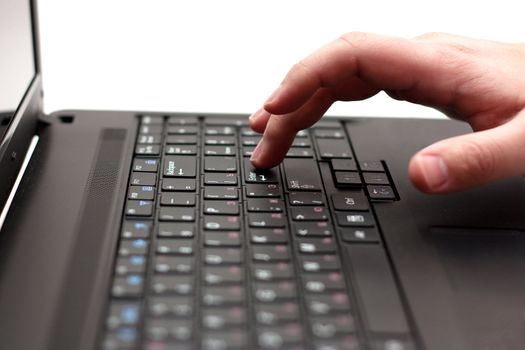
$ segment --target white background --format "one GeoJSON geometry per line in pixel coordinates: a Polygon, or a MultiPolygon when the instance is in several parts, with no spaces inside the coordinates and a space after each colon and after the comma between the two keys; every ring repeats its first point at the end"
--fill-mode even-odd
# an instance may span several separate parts
{"type": "MultiPolygon", "coordinates": [[[[275,0],[253,1],[214,0],[206,1],[146,0],[39,0],[41,46],[46,112],[62,109],[112,109],[166,111],[225,112],[251,113],[259,107],[294,63],[312,51],[348,31],[368,31],[385,34],[411,37],[430,31],[441,31],[470,36],[505,41],[525,41],[522,0],[477,1],[471,0],[408,1],[398,0],[297,1],[275,0]]],[[[432,109],[390,100],[384,95],[379,95],[366,102],[336,103],[329,112],[334,115],[431,117],[440,115],[432,109]]]]}

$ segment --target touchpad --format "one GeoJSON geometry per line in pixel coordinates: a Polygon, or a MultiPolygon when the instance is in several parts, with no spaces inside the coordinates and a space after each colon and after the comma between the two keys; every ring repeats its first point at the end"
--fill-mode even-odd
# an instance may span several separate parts
{"type": "Polygon", "coordinates": [[[455,298],[452,302],[455,308],[462,331],[471,349],[514,349],[517,344],[525,344],[525,232],[516,230],[443,227],[431,227],[430,231],[455,298]]]}

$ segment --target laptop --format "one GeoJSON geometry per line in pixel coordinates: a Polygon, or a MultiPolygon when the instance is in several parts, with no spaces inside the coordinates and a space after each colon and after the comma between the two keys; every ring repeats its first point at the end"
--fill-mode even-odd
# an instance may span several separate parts
{"type": "Polygon", "coordinates": [[[70,110],[44,115],[41,106],[43,97],[38,50],[38,28],[35,2],[4,0],[0,5],[0,292],[0,348],[12,350],[171,349],[360,349],[375,350],[524,349],[525,339],[525,177],[516,177],[457,194],[429,195],[420,193],[408,182],[407,163],[414,152],[437,140],[470,131],[466,125],[451,120],[364,118],[325,118],[310,129],[299,132],[283,164],[263,172],[252,168],[248,159],[260,136],[249,129],[246,115],[70,110]]]}

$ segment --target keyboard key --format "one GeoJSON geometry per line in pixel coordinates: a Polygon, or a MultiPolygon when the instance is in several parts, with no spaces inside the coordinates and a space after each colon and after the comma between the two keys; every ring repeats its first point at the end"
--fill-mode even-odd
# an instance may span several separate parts
{"type": "Polygon", "coordinates": [[[197,137],[193,135],[168,135],[166,138],[166,143],[169,145],[195,145],[197,142],[197,137]]]}
{"type": "Polygon", "coordinates": [[[292,266],[288,263],[282,262],[277,263],[268,263],[264,264],[258,263],[253,264],[253,273],[256,280],[263,281],[271,281],[283,279],[288,279],[292,278],[293,272],[292,266]]]}
{"type": "Polygon", "coordinates": [[[135,154],[138,155],[143,155],[156,156],[160,155],[160,146],[158,145],[138,144],[135,149],[135,154]]]}
{"type": "Polygon", "coordinates": [[[321,237],[330,236],[334,235],[331,223],[326,222],[297,222],[293,224],[293,228],[294,232],[297,236],[310,237],[321,237]]]}
{"type": "Polygon", "coordinates": [[[336,171],[335,174],[336,186],[339,187],[343,187],[347,186],[352,187],[358,187],[362,185],[362,181],[360,176],[358,172],[354,171],[336,171]]]}
{"type": "Polygon", "coordinates": [[[317,164],[313,159],[290,158],[284,160],[283,163],[288,191],[306,190],[311,191],[318,191],[322,189],[320,177],[317,164]]]}
{"type": "Polygon", "coordinates": [[[209,331],[203,332],[201,336],[202,338],[202,350],[240,350],[247,349],[248,347],[247,333],[243,330],[237,330],[233,329],[235,330],[209,331]]]}
{"type": "Polygon", "coordinates": [[[146,271],[146,257],[141,255],[129,255],[127,256],[122,256],[117,259],[115,267],[115,275],[140,274],[144,274],[146,271]]]}
{"type": "Polygon", "coordinates": [[[156,255],[154,262],[154,269],[156,273],[194,273],[194,258],[187,256],[174,256],[156,255]]]}
{"type": "Polygon", "coordinates": [[[161,135],[155,135],[141,134],[138,136],[138,140],[137,143],[142,144],[151,144],[149,145],[156,144],[160,144],[161,140],[161,135]]]}
{"type": "Polygon", "coordinates": [[[195,233],[196,226],[192,223],[170,223],[162,222],[158,224],[157,233],[158,237],[167,238],[186,238],[193,237],[195,233]]]}
{"type": "Polygon", "coordinates": [[[366,243],[377,243],[380,241],[379,234],[376,228],[372,227],[357,227],[353,228],[345,228],[340,230],[340,235],[344,241],[351,243],[357,243],[361,242],[366,243]]]}
{"type": "Polygon", "coordinates": [[[220,308],[204,308],[202,311],[202,324],[204,328],[212,330],[223,330],[228,328],[235,327],[243,326],[247,321],[246,310],[243,308],[234,306],[226,309],[220,308]]]}
{"type": "Polygon", "coordinates": [[[289,261],[291,258],[291,254],[289,246],[285,244],[267,245],[262,245],[258,244],[252,246],[252,256],[254,261],[265,262],[270,262],[289,261]]]}
{"type": "Polygon", "coordinates": [[[352,159],[331,159],[331,166],[333,171],[358,171],[356,162],[352,159]]]}
{"type": "Polygon", "coordinates": [[[195,177],[196,173],[196,158],[191,156],[166,156],[164,160],[164,166],[163,175],[166,177],[195,177]]]}
{"type": "Polygon", "coordinates": [[[144,217],[151,216],[153,212],[153,201],[137,200],[128,200],[126,206],[126,215],[132,217],[130,216],[144,217]]]}
{"type": "Polygon", "coordinates": [[[368,185],[367,188],[368,193],[371,199],[396,200],[396,196],[391,186],[372,185],[368,185]]]}
{"type": "Polygon", "coordinates": [[[133,162],[132,170],[135,172],[156,172],[158,171],[159,161],[158,159],[150,158],[135,158],[133,162]]]}
{"type": "Polygon", "coordinates": [[[170,207],[161,207],[159,213],[159,221],[189,222],[195,221],[195,208],[177,207],[178,208],[170,207]]]}
{"type": "Polygon", "coordinates": [[[161,195],[161,206],[195,206],[196,202],[195,203],[196,197],[193,193],[181,192],[166,192],[161,195]]]}
{"type": "Polygon", "coordinates": [[[139,297],[143,294],[144,280],[142,276],[137,274],[131,274],[125,277],[118,277],[114,278],[113,285],[111,293],[113,297],[139,297]]]}
{"type": "Polygon", "coordinates": [[[149,238],[151,231],[151,222],[145,221],[127,221],[123,223],[122,236],[124,238],[149,238]]]}
{"type": "Polygon", "coordinates": [[[329,315],[333,313],[342,312],[348,313],[350,309],[350,305],[347,294],[342,292],[335,292],[328,294],[307,294],[306,299],[307,309],[310,315],[329,315]]]}
{"type": "Polygon", "coordinates": [[[180,318],[178,319],[151,319],[146,322],[145,329],[146,337],[151,340],[161,341],[178,340],[188,341],[192,336],[192,323],[191,319],[186,319],[180,318]]]}
{"type": "Polygon", "coordinates": [[[328,273],[313,273],[303,274],[302,278],[303,282],[304,290],[310,293],[323,293],[327,291],[345,290],[345,285],[342,274],[339,272],[330,272],[328,273]]]}
{"type": "Polygon", "coordinates": [[[318,128],[314,130],[314,136],[317,138],[326,138],[339,139],[343,139],[345,136],[344,132],[341,128],[335,129],[322,129],[318,128]]]}
{"type": "Polygon", "coordinates": [[[227,306],[243,304],[246,297],[246,293],[244,287],[238,286],[227,286],[219,287],[213,286],[215,287],[204,287],[202,291],[202,304],[206,306],[222,306],[229,305],[227,306]]]}
{"type": "Polygon", "coordinates": [[[246,206],[249,212],[282,212],[284,209],[284,203],[281,199],[273,198],[248,198],[246,206]]]}
{"type": "Polygon", "coordinates": [[[193,247],[195,242],[191,239],[158,239],[157,242],[156,252],[160,254],[170,254],[185,255],[189,255],[193,254],[194,249],[193,247]]]}
{"type": "Polygon", "coordinates": [[[164,121],[164,118],[161,116],[143,115],[140,119],[141,125],[162,125],[164,121]]]}
{"type": "Polygon", "coordinates": [[[204,184],[207,185],[232,186],[236,186],[238,183],[238,177],[236,173],[205,173],[204,176],[204,184]]]}
{"type": "Polygon", "coordinates": [[[106,325],[107,329],[114,330],[123,327],[132,327],[138,325],[142,314],[141,309],[140,303],[135,301],[122,301],[116,300],[110,303],[109,313],[106,321],[106,325]]]}
{"type": "Polygon", "coordinates": [[[340,314],[333,317],[321,316],[313,317],[309,320],[311,330],[314,337],[324,339],[329,339],[338,338],[345,335],[348,335],[355,332],[355,321],[353,317],[349,315],[340,314]]]}
{"type": "Polygon", "coordinates": [[[241,237],[239,232],[233,231],[226,232],[214,231],[204,231],[204,245],[207,246],[233,247],[237,247],[241,246],[241,237]]]}
{"type": "Polygon", "coordinates": [[[165,149],[165,154],[170,155],[196,155],[197,153],[197,147],[194,145],[181,145],[173,146],[167,145],[165,149]]]}
{"type": "Polygon", "coordinates": [[[326,254],[324,255],[304,255],[300,256],[300,265],[303,271],[308,272],[333,271],[340,271],[339,256],[332,254],[326,254]]]}
{"type": "Polygon", "coordinates": [[[319,156],[324,159],[337,158],[345,158],[349,159],[352,158],[352,152],[350,148],[349,143],[344,139],[324,139],[318,138],[317,141],[319,156]]]}
{"type": "Polygon", "coordinates": [[[154,200],[155,194],[155,187],[151,186],[130,186],[128,193],[128,199],[145,200],[154,200]]]}
{"type": "Polygon", "coordinates": [[[237,172],[237,162],[236,158],[230,157],[211,157],[209,156],[204,158],[204,170],[207,172],[237,172]]]}
{"type": "Polygon", "coordinates": [[[281,192],[279,186],[275,184],[246,184],[246,196],[250,198],[253,197],[281,197],[281,192]]]}
{"type": "Polygon", "coordinates": [[[286,229],[278,228],[263,228],[261,229],[255,228],[250,230],[251,242],[255,244],[268,244],[289,243],[289,234],[286,229]]]}
{"type": "Polygon", "coordinates": [[[204,155],[209,156],[235,156],[236,154],[236,148],[231,146],[205,146],[204,151],[204,155]]]}
{"type": "Polygon", "coordinates": [[[336,193],[332,195],[332,201],[334,209],[344,211],[368,211],[370,208],[366,197],[363,191],[354,191],[350,192],[348,191],[336,193]]]}
{"type": "Polygon", "coordinates": [[[181,117],[175,116],[170,116],[168,119],[168,125],[195,125],[198,123],[198,119],[196,117],[190,116],[181,117]]]}
{"type": "Polygon", "coordinates": [[[299,239],[297,243],[299,252],[306,254],[317,254],[336,253],[336,247],[334,239],[330,237],[324,238],[303,238],[299,239]]]}
{"type": "MultiPolygon", "coordinates": [[[[297,289],[294,282],[284,280],[279,282],[258,282],[253,285],[253,293],[255,298],[258,302],[265,303],[274,303],[278,301],[294,300],[297,296],[297,289]]],[[[265,305],[261,307],[261,311],[266,310],[272,306],[265,305]]],[[[279,309],[283,309],[280,306],[279,309]]]]}
{"type": "Polygon", "coordinates": [[[244,269],[236,266],[222,267],[211,266],[207,266],[203,268],[203,279],[206,284],[210,285],[214,285],[229,284],[234,283],[238,284],[242,282],[244,278],[244,269]]]}
{"type": "Polygon", "coordinates": [[[235,187],[217,187],[213,186],[215,187],[208,187],[204,188],[204,198],[207,199],[216,199],[231,200],[235,200],[239,198],[238,189],[235,187]]]}
{"type": "Polygon", "coordinates": [[[149,125],[145,123],[139,127],[139,134],[161,134],[162,132],[162,125],[149,125]]]}
{"type": "Polygon", "coordinates": [[[197,134],[198,130],[199,129],[195,126],[179,125],[171,125],[167,127],[167,132],[168,134],[187,135],[193,135],[197,134]]]}
{"type": "Polygon", "coordinates": [[[285,225],[285,220],[283,214],[279,213],[248,213],[248,223],[250,227],[259,228],[284,228],[286,224],[285,225]]]}
{"type": "Polygon", "coordinates": [[[209,215],[204,216],[204,228],[208,230],[232,231],[240,230],[240,217],[236,216],[225,216],[209,215]]]}
{"type": "Polygon", "coordinates": [[[243,165],[244,163],[244,169],[245,179],[246,183],[278,183],[280,178],[278,167],[275,167],[271,169],[255,169],[251,164],[250,159],[245,159],[243,165]]]}
{"type": "Polygon", "coordinates": [[[148,311],[151,316],[156,317],[188,317],[192,316],[194,311],[192,305],[192,298],[188,296],[156,296],[151,298],[148,304],[148,311]]]}
{"type": "Polygon", "coordinates": [[[329,219],[329,215],[327,207],[292,207],[290,211],[290,215],[293,221],[325,221],[329,219]]]}
{"type": "Polygon", "coordinates": [[[202,254],[203,255],[203,259],[207,264],[212,265],[235,264],[241,264],[242,260],[241,250],[237,248],[205,248],[202,254]]]}
{"type": "Polygon", "coordinates": [[[294,322],[279,326],[266,326],[257,328],[257,343],[261,349],[275,349],[283,347],[281,346],[300,344],[303,336],[301,324],[294,322]]]}
{"type": "Polygon", "coordinates": [[[155,173],[154,173],[132,172],[130,183],[130,185],[143,186],[155,186],[156,184],[157,177],[155,173]]]}
{"type": "Polygon", "coordinates": [[[370,212],[336,212],[337,221],[340,226],[355,227],[373,227],[375,224],[373,216],[370,212]]]}
{"type": "Polygon", "coordinates": [[[121,241],[119,247],[119,252],[118,250],[120,256],[143,255],[147,255],[149,245],[149,241],[142,239],[136,239],[132,240],[125,240],[121,241]]]}
{"type": "Polygon", "coordinates": [[[381,161],[362,161],[358,163],[360,168],[363,172],[385,172],[385,169],[381,161]]]}
{"type": "Polygon", "coordinates": [[[270,299],[274,294],[274,289],[263,290],[259,289],[256,293],[257,300],[264,302],[255,306],[255,316],[258,323],[262,325],[276,325],[287,322],[298,320],[300,315],[299,308],[297,302],[291,302],[291,301],[268,304],[267,299],[270,299]],[[257,298],[258,293],[260,298],[257,298]]]}
{"type": "Polygon", "coordinates": [[[162,191],[195,191],[196,189],[196,180],[194,179],[176,178],[164,178],[162,181],[162,191]]]}
{"type": "Polygon", "coordinates": [[[324,205],[324,198],[322,192],[290,192],[288,196],[289,202],[293,206],[317,206],[324,205]]]}
{"type": "Polygon", "coordinates": [[[172,275],[168,276],[164,275],[157,275],[152,277],[151,287],[152,291],[157,294],[169,294],[188,295],[192,295],[194,292],[194,277],[186,275],[172,275]]]}
{"type": "Polygon", "coordinates": [[[366,184],[375,185],[389,185],[389,180],[386,174],[387,173],[375,172],[363,172],[363,177],[366,184]]]}
{"type": "Polygon", "coordinates": [[[231,201],[209,200],[204,200],[204,213],[208,214],[217,215],[238,215],[240,211],[239,206],[239,202],[235,201],[231,201]]]}

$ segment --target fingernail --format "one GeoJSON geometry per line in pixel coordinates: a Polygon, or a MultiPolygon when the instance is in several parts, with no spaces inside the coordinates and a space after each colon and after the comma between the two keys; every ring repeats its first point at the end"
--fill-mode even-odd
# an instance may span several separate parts
{"type": "Polygon", "coordinates": [[[269,112],[267,112],[263,109],[265,108],[260,108],[260,109],[253,113],[249,118],[252,122],[253,121],[261,117],[264,114],[269,112]]]}
{"type": "Polygon", "coordinates": [[[432,155],[424,155],[420,157],[419,161],[422,172],[428,187],[433,190],[439,190],[448,180],[448,169],[445,163],[441,157],[432,155]]]}
{"type": "Polygon", "coordinates": [[[281,84],[270,96],[266,101],[264,104],[265,105],[273,104],[276,100],[276,98],[281,89],[281,84]]]}

